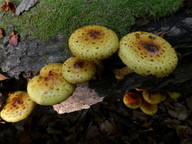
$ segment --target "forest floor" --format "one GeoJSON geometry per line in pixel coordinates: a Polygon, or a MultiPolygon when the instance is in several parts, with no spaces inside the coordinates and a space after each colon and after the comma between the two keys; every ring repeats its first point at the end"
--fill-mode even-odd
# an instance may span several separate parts
{"type": "MultiPolygon", "coordinates": [[[[15,123],[8,123],[1,120],[0,127],[0,144],[38,144],[42,143],[49,144],[106,144],[110,143],[119,144],[192,144],[192,97],[190,91],[186,90],[186,92],[183,92],[181,97],[177,99],[172,99],[168,98],[163,102],[158,105],[158,112],[152,116],[144,114],[140,109],[131,110],[124,105],[122,101],[122,95],[119,95],[119,92],[115,92],[110,95],[106,96],[102,102],[92,105],[90,109],[63,114],[59,114],[50,106],[37,106],[30,116],[25,120],[15,123]]],[[[141,30],[156,33],[160,32],[165,35],[166,38],[173,37],[169,40],[173,43],[178,41],[178,35],[184,35],[188,32],[192,32],[192,3],[187,3],[183,8],[171,16],[160,19],[157,21],[146,21],[139,20],[131,29],[131,31],[141,30]]],[[[4,88],[10,87],[15,84],[19,84],[14,80],[8,80],[0,85],[1,91],[4,88]]],[[[19,77],[23,83],[17,85],[18,89],[26,89],[26,72],[19,77]]]]}

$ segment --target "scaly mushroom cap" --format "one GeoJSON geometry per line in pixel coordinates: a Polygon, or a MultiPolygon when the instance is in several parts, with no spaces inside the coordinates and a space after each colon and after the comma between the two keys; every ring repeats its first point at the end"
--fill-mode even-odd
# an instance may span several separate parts
{"type": "Polygon", "coordinates": [[[140,109],[146,114],[150,115],[154,115],[158,110],[158,105],[156,104],[150,104],[143,100],[142,105],[141,103],[140,109]]]}
{"type": "Polygon", "coordinates": [[[143,97],[145,101],[151,104],[157,104],[161,102],[164,98],[166,98],[165,94],[161,92],[152,91],[148,90],[143,90],[142,93],[143,97]]]}
{"type": "Polygon", "coordinates": [[[1,118],[8,122],[17,122],[24,119],[31,113],[35,106],[36,105],[34,101],[31,100],[27,93],[28,92],[20,91],[16,91],[18,92],[10,93],[5,105],[1,111],[0,116],[1,114],[1,118]]]}
{"type": "Polygon", "coordinates": [[[62,76],[62,64],[54,63],[55,64],[51,64],[47,65],[41,69],[40,74],[40,75],[33,77],[29,82],[27,86],[27,90],[29,95],[32,100],[41,105],[53,105],[61,102],[68,98],[74,91],[75,89],[75,85],[68,83],[62,76]]]}
{"type": "Polygon", "coordinates": [[[87,26],[80,28],[73,33],[72,34],[69,39],[69,47],[71,51],[73,54],[74,55],[82,59],[89,60],[97,60],[104,59],[111,56],[112,55],[116,52],[119,46],[119,41],[117,35],[112,30],[102,26],[92,25],[88,25],[90,26],[87,26]]]}
{"type": "Polygon", "coordinates": [[[134,92],[129,92],[125,94],[123,98],[123,101],[126,106],[133,109],[138,108],[141,106],[142,102],[142,96],[134,92]]]}
{"type": "Polygon", "coordinates": [[[176,67],[178,62],[178,58],[176,53],[174,49],[167,41],[160,37],[154,34],[146,32],[134,32],[129,34],[128,34],[121,39],[120,42],[120,47],[118,53],[119,57],[120,57],[124,64],[126,64],[128,68],[139,74],[144,75],[151,75],[149,74],[155,75],[158,77],[163,77],[168,75],[173,72],[176,67]]]}
{"type": "Polygon", "coordinates": [[[71,57],[65,61],[62,67],[62,72],[64,79],[68,81],[69,83],[76,84],[86,82],[92,79],[96,72],[96,68],[95,63],[91,61],[83,60],[77,57],[71,57]]]}

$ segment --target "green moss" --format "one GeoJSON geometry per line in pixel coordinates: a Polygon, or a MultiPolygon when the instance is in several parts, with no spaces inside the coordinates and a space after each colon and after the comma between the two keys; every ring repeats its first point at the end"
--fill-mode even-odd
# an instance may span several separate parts
{"type": "MultiPolygon", "coordinates": [[[[0,27],[4,29],[8,33],[13,29],[17,30],[21,36],[26,34],[30,34],[32,38],[39,38],[43,40],[48,39],[57,34],[65,34],[68,38],[71,33],[78,28],[87,25],[94,25],[92,24],[102,25],[112,29],[121,37],[127,33],[130,28],[135,22],[135,18],[146,18],[151,17],[157,19],[160,17],[171,14],[177,10],[182,4],[181,0],[41,0],[38,4],[29,11],[24,13],[20,16],[16,16],[10,12],[5,13],[0,22],[0,27]]],[[[21,0],[11,0],[17,5],[18,5],[21,0]]],[[[0,4],[3,4],[4,0],[0,0],[0,4]]],[[[3,12],[1,10],[0,14],[3,12]]]]}

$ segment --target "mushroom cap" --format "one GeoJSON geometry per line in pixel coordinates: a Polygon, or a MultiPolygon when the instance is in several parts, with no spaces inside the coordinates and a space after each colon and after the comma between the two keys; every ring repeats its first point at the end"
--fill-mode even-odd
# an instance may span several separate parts
{"type": "Polygon", "coordinates": [[[142,96],[140,94],[133,92],[129,92],[125,94],[123,98],[123,101],[126,106],[133,109],[138,108],[141,106],[142,102],[142,96]]]}
{"type": "Polygon", "coordinates": [[[161,102],[164,98],[165,97],[166,97],[164,93],[160,92],[153,91],[147,90],[143,90],[142,93],[143,97],[145,101],[151,104],[157,104],[161,102]]]}
{"type": "Polygon", "coordinates": [[[169,94],[170,98],[175,99],[179,98],[181,95],[181,93],[175,92],[168,92],[168,96],[169,94]]]}
{"type": "Polygon", "coordinates": [[[62,72],[64,79],[70,83],[75,84],[86,82],[92,79],[96,72],[96,68],[95,63],[91,61],[83,60],[77,57],[71,57],[65,61],[62,67],[62,72]]]}
{"type": "Polygon", "coordinates": [[[144,75],[151,75],[149,74],[155,75],[158,77],[164,77],[168,75],[173,72],[176,67],[178,62],[178,58],[176,53],[174,49],[168,42],[161,37],[151,33],[138,31],[138,32],[129,33],[120,40],[120,47],[118,53],[119,56],[125,65],[130,69],[139,74],[144,75]]]}
{"type": "Polygon", "coordinates": [[[24,119],[31,113],[34,108],[36,104],[34,101],[32,101],[27,93],[28,92],[20,91],[16,91],[18,92],[10,93],[9,92],[9,97],[8,97],[5,105],[1,111],[1,113],[0,114],[2,119],[8,122],[17,122],[24,119]]]}
{"type": "Polygon", "coordinates": [[[41,105],[53,105],[61,102],[68,98],[74,91],[76,87],[75,85],[71,84],[65,80],[62,76],[62,64],[55,63],[47,65],[41,69],[40,74],[40,75],[33,77],[29,82],[27,86],[27,90],[29,95],[32,100],[41,105]]]}
{"type": "Polygon", "coordinates": [[[111,56],[112,55],[116,52],[119,46],[119,40],[115,32],[112,31],[112,30],[102,26],[94,25],[90,25],[78,29],[73,33],[72,34],[69,39],[69,47],[71,51],[73,54],[74,55],[82,59],[89,60],[97,60],[104,59],[111,56]]]}
{"type": "Polygon", "coordinates": [[[143,100],[142,105],[141,103],[140,109],[146,114],[150,115],[154,115],[158,110],[158,105],[156,104],[150,104],[143,100]]]}
{"type": "Polygon", "coordinates": [[[58,75],[62,76],[62,68],[61,70],[62,64],[60,63],[53,63],[46,65],[43,67],[42,68],[40,71],[40,75],[58,75]]]}

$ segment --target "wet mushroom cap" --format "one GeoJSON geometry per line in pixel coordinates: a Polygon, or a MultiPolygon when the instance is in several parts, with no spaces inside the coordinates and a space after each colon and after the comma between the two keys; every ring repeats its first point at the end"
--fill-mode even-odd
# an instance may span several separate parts
{"type": "Polygon", "coordinates": [[[128,107],[134,109],[140,107],[140,106],[142,103],[142,96],[141,95],[134,92],[129,92],[125,94],[123,98],[123,103],[128,107]]]}
{"type": "Polygon", "coordinates": [[[71,57],[65,61],[62,67],[62,72],[63,76],[65,79],[66,80],[70,83],[75,84],[86,82],[92,79],[96,72],[96,68],[95,63],[91,61],[83,60],[77,57],[71,57]]]}
{"type": "Polygon", "coordinates": [[[20,91],[16,91],[18,92],[10,93],[5,105],[1,111],[1,113],[0,114],[2,119],[8,122],[17,122],[26,118],[31,113],[34,108],[36,104],[35,102],[31,100],[27,93],[28,92],[20,91]]]}
{"type": "Polygon", "coordinates": [[[156,104],[150,104],[143,100],[143,101],[140,107],[141,111],[142,111],[146,114],[150,115],[154,115],[158,110],[158,105],[156,104]]]}
{"type": "Polygon", "coordinates": [[[114,54],[117,50],[119,46],[119,40],[115,32],[112,31],[112,30],[102,26],[94,25],[90,25],[78,29],[73,33],[72,34],[69,39],[69,47],[71,51],[73,54],[74,55],[82,59],[89,60],[99,60],[107,58],[114,54]]]}
{"type": "Polygon", "coordinates": [[[29,95],[32,100],[41,105],[53,105],[61,102],[67,99],[74,91],[76,87],[75,85],[71,84],[65,80],[62,76],[62,64],[54,63],[55,64],[51,64],[44,66],[40,72],[40,75],[33,77],[29,82],[27,86],[27,90],[29,95]]]}
{"type": "Polygon", "coordinates": [[[144,75],[151,75],[149,74],[155,75],[158,77],[163,77],[168,75],[173,72],[176,67],[178,62],[178,58],[176,53],[174,49],[167,41],[160,37],[154,34],[146,32],[142,32],[138,31],[140,32],[135,32],[128,34],[121,39],[120,42],[120,47],[118,53],[119,56],[125,65],[130,69],[139,74],[144,75]]]}

